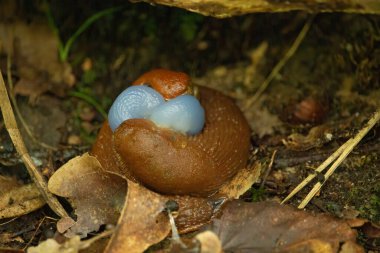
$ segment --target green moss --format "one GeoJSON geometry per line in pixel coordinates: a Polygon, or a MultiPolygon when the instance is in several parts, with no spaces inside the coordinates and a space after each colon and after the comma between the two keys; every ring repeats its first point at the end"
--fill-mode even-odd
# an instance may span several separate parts
{"type": "Polygon", "coordinates": [[[263,187],[255,188],[252,187],[250,190],[251,195],[250,198],[251,202],[256,202],[261,201],[265,199],[267,194],[264,188],[263,187]]]}
{"type": "Polygon", "coordinates": [[[179,17],[179,30],[180,34],[184,41],[188,42],[192,41],[195,37],[199,29],[199,27],[202,21],[203,21],[203,17],[201,15],[193,13],[187,13],[180,16],[179,17]]]}

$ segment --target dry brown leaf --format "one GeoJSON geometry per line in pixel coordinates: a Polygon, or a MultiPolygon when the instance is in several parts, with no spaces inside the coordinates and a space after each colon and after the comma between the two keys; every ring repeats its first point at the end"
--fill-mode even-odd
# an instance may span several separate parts
{"type": "MultiPolygon", "coordinates": [[[[74,158],[61,167],[50,179],[48,185],[50,191],[57,195],[68,198],[74,207],[77,218],[76,223],[67,231],[66,235],[71,236],[78,234],[86,236],[88,232],[99,230],[100,225],[105,224],[115,224],[120,214],[124,201],[125,194],[127,190],[127,182],[118,176],[104,172],[97,159],[86,153],[86,154],[74,158]]],[[[66,224],[67,218],[61,221],[66,224]]],[[[61,223],[59,226],[67,227],[61,223]]]]}
{"type": "Polygon", "coordinates": [[[361,228],[364,234],[369,238],[380,238],[380,225],[377,225],[371,222],[368,222],[364,224],[362,228],[361,228]]]}
{"type": "Polygon", "coordinates": [[[0,219],[7,218],[17,217],[29,213],[38,209],[45,205],[45,202],[39,191],[34,184],[23,185],[19,183],[14,179],[0,176],[0,219]]]}
{"type": "Polygon", "coordinates": [[[344,220],[339,220],[324,214],[315,215],[273,202],[265,202],[249,203],[238,201],[233,201],[226,204],[220,218],[214,220],[211,226],[211,230],[215,232],[221,240],[225,251],[242,252],[258,252],[262,253],[279,251],[292,252],[306,252],[296,250],[305,249],[311,250],[315,247],[323,249],[327,251],[315,251],[318,252],[331,252],[327,250],[331,247],[333,253],[338,251],[340,243],[352,241],[355,244],[356,237],[357,233],[348,226],[344,220]],[[301,248],[294,248],[296,244],[301,248]]]}
{"type": "Polygon", "coordinates": [[[170,226],[167,214],[164,212],[165,204],[168,199],[163,196],[153,192],[135,183],[128,181],[128,192],[126,198],[124,207],[115,232],[105,252],[110,253],[122,253],[126,252],[133,253],[138,253],[142,252],[152,245],[159,242],[165,238],[170,231],[170,226]]]}
{"type": "Polygon", "coordinates": [[[45,252],[54,253],[77,253],[81,247],[81,241],[79,236],[76,236],[71,238],[62,244],[60,244],[56,241],[53,239],[46,239],[48,240],[42,242],[37,246],[28,248],[27,252],[30,253],[47,253],[45,252]]]}
{"type": "MultiPolygon", "coordinates": [[[[25,241],[19,236],[15,236],[15,234],[11,233],[4,232],[6,233],[0,233],[0,241],[3,245],[9,243],[16,242],[21,243],[25,243],[25,241]]],[[[0,253],[2,252],[0,248],[0,253]]]]}
{"type": "Polygon", "coordinates": [[[330,244],[327,242],[316,239],[311,239],[309,240],[303,241],[295,243],[291,245],[284,247],[285,248],[281,250],[278,252],[285,253],[300,253],[304,252],[321,253],[333,253],[335,252],[330,244]]]}
{"type": "Polygon", "coordinates": [[[201,246],[201,252],[199,253],[221,253],[222,251],[222,246],[221,242],[216,234],[211,231],[205,231],[201,233],[196,235],[195,238],[200,242],[201,246]]]}
{"type": "Polygon", "coordinates": [[[74,158],[60,168],[49,180],[49,190],[58,195],[63,197],[67,197],[74,206],[77,217],[77,221],[72,225],[72,220],[67,218],[61,219],[58,225],[60,230],[70,227],[66,235],[71,236],[78,234],[85,236],[88,232],[97,230],[101,224],[115,224],[119,216],[120,216],[116,230],[108,247],[108,252],[125,252],[125,248],[130,252],[141,252],[153,244],[158,242],[165,238],[170,230],[167,214],[164,212],[165,204],[168,198],[155,193],[139,185],[104,171],[96,158],[87,154],[74,158]],[[125,205],[121,213],[121,209],[125,201],[125,205]]]}
{"type": "Polygon", "coordinates": [[[251,106],[249,110],[245,110],[244,113],[245,117],[247,118],[253,133],[257,134],[260,138],[265,136],[274,134],[275,130],[280,130],[283,128],[283,124],[277,115],[273,114],[262,104],[265,99],[264,94],[261,99],[256,103],[251,106]]]}
{"type": "Polygon", "coordinates": [[[341,247],[341,251],[340,249],[339,253],[363,253],[366,251],[361,246],[352,241],[346,241],[341,247]]]}
{"type": "Polygon", "coordinates": [[[35,20],[29,23],[18,20],[14,20],[11,22],[4,22],[0,23],[0,44],[5,52],[12,55],[12,63],[17,66],[18,72],[21,80],[15,85],[15,92],[23,95],[30,96],[31,100],[35,100],[38,96],[47,91],[51,91],[57,95],[63,95],[65,88],[70,87],[75,83],[75,78],[71,71],[71,66],[65,62],[60,62],[58,55],[58,39],[46,22],[37,21],[35,20]]]}
{"type": "Polygon", "coordinates": [[[241,170],[235,176],[228,184],[223,185],[221,189],[220,188],[217,194],[218,195],[223,196],[227,198],[236,199],[240,197],[243,194],[250,189],[253,184],[257,181],[260,175],[261,171],[261,165],[258,161],[256,163],[241,170]]]}
{"type": "Polygon", "coordinates": [[[320,125],[314,127],[310,129],[309,133],[307,135],[303,135],[298,133],[294,133],[288,136],[286,140],[283,140],[284,145],[289,149],[292,150],[301,151],[305,151],[316,147],[320,147],[326,143],[331,141],[333,137],[332,130],[331,126],[325,125],[320,125]]]}

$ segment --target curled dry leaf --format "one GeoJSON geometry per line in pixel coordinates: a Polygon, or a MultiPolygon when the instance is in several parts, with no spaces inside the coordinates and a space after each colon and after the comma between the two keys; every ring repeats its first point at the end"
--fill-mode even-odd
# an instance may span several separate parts
{"type": "Polygon", "coordinates": [[[257,181],[260,175],[262,166],[258,161],[251,166],[248,166],[245,168],[239,171],[235,176],[229,183],[224,185],[218,192],[217,195],[226,197],[227,198],[236,199],[240,197],[240,196],[250,189],[253,184],[257,181]]]}
{"type": "Polygon", "coordinates": [[[315,215],[301,211],[289,206],[282,205],[272,202],[265,202],[249,203],[238,201],[233,201],[226,204],[222,214],[220,218],[214,220],[211,226],[211,230],[215,232],[221,240],[225,251],[240,252],[258,252],[262,253],[269,252],[306,252],[296,250],[305,249],[310,250],[316,247],[325,249],[327,250],[318,252],[338,252],[340,243],[351,242],[360,249],[361,247],[355,244],[355,241],[357,233],[348,226],[344,220],[339,220],[325,214],[315,215]]]}
{"type": "Polygon", "coordinates": [[[301,151],[305,151],[313,148],[320,147],[326,143],[330,142],[331,141],[333,137],[332,133],[332,129],[330,126],[324,125],[318,125],[320,126],[313,127],[306,136],[298,133],[294,133],[288,136],[287,139],[283,140],[284,145],[289,149],[292,150],[301,151]]]}
{"type": "Polygon", "coordinates": [[[107,253],[122,253],[127,251],[130,253],[138,253],[142,252],[152,245],[159,242],[165,238],[170,231],[170,226],[168,216],[164,210],[167,198],[163,196],[153,192],[138,184],[128,181],[128,191],[124,207],[115,232],[106,250],[107,253]]]}
{"type": "Polygon", "coordinates": [[[0,219],[6,218],[17,217],[29,213],[42,207],[46,203],[38,190],[34,184],[23,185],[19,183],[13,178],[11,178],[0,176],[0,219]]]}
{"type": "MultiPolygon", "coordinates": [[[[123,179],[115,175],[103,171],[97,159],[91,156],[86,154],[74,158],[60,168],[49,180],[48,187],[51,192],[57,195],[68,198],[75,209],[75,214],[77,215],[77,219],[73,226],[67,231],[66,235],[71,236],[78,234],[86,236],[88,232],[99,230],[100,225],[105,224],[115,224],[118,218],[124,202],[125,194],[127,190],[127,182],[123,179]]],[[[65,227],[68,219],[64,219],[58,226],[65,227]]]]}
{"type": "Polygon", "coordinates": [[[155,193],[139,185],[104,171],[96,158],[86,153],[82,156],[76,157],[71,160],[59,169],[49,180],[49,190],[60,196],[68,198],[74,207],[77,218],[76,222],[67,218],[61,219],[58,225],[61,229],[70,227],[66,235],[71,237],[75,234],[80,234],[84,236],[89,232],[98,230],[100,225],[105,224],[115,224],[119,218],[115,233],[108,247],[108,252],[122,252],[126,249],[130,252],[141,252],[153,244],[158,242],[165,238],[170,230],[167,214],[163,211],[168,198],[155,193]],[[123,210],[122,209],[125,199],[125,204],[123,210]]]}

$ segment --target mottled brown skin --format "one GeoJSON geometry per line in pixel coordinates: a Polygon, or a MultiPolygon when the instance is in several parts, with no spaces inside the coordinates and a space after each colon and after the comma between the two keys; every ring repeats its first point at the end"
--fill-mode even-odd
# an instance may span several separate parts
{"type": "Polygon", "coordinates": [[[165,99],[171,99],[176,97],[182,94],[186,93],[191,86],[190,77],[186,73],[173,71],[164,69],[154,69],[140,76],[137,80],[133,82],[133,85],[142,85],[144,84],[149,85],[157,91],[162,94],[165,99]]]}
{"type": "Polygon", "coordinates": [[[116,173],[124,173],[126,177],[131,178],[160,193],[199,196],[209,196],[216,192],[223,184],[227,182],[241,169],[245,166],[248,159],[250,130],[248,125],[242,113],[232,100],[219,92],[205,87],[200,87],[200,101],[206,112],[206,122],[203,131],[195,136],[187,136],[168,129],[159,128],[149,120],[141,119],[131,119],[124,122],[118,127],[111,138],[112,132],[106,122],[103,127],[93,148],[92,152],[104,167],[116,173]]]}

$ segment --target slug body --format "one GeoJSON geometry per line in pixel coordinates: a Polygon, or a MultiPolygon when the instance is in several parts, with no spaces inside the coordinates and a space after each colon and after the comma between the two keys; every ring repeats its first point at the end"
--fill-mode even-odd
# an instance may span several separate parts
{"type": "MultiPolygon", "coordinates": [[[[187,95],[180,95],[168,101],[157,105],[146,115],[136,118],[128,118],[117,126],[112,123],[112,130],[108,121],[105,122],[92,149],[92,154],[96,156],[104,168],[133,180],[137,181],[158,192],[170,195],[188,195],[206,197],[216,192],[221,186],[229,181],[240,169],[244,168],[248,159],[250,131],[249,127],[242,113],[232,100],[219,92],[205,87],[199,87],[200,103],[201,107],[190,112],[194,116],[186,116],[186,114],[199,101],[194,101],[194,97],[187,95]],[[203,110],[204,126],[197,123],[196,115],[202,114],[203,110]]],[[[155,75],[155,80],[160,78],[155,75]]]]}

